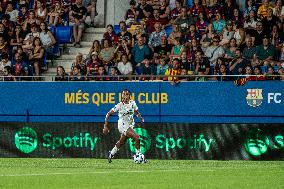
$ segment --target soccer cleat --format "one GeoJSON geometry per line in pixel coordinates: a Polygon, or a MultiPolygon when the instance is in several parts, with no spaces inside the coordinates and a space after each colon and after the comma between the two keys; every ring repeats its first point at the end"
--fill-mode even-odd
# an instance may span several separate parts
{"type": "Polygon", "coordinates": [[[109,151],[108,156],[108,162],[111,163],[112,162],[113,154],[112,156],[111,151],[109,151]]]}
{"type": "Polygon", "coordinates": [[[144,158],[143,163],[149,163],[149,162],[146,158],[145,160],[144,158]]]}

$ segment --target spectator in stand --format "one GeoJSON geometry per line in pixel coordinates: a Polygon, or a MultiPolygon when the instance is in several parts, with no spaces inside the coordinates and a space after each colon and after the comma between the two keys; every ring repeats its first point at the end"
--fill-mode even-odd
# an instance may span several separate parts
{"type": "Polygon", "coordinates": [[[94,52],[95,52],[99,55],[101,50],[101,46],[99,40],[94,40],[92,44],[92,47],[91,47],[87,56],[87,59],[91,59],[91,57],[93,53],[94,52]]]}
{"type": "Polygon", "coordinates": [[[240,49],[237,49],[235,53],[236,53],[236,54],[235,58],[230,61],[229,66],[229,71],[230,71],[232,75],[242,75],[242,74],[244,71],[246,67],[250,65],[250,61],[244,57],[242,55],[240,49]]]}
{"type": "Polygon", "coordinates": [[[170,8],[167,3],[167,0],[160,0],[160,5],[159,10],[160,18],[167,20],[170,20],[170,15],[171,11],[170,8]]]}
{"type": "Polygon", "coordinates": [[[124,79],[120,77],[120,74],[117,68],[118,67],[111,67],[109,73],[109,77],[110,75],[109,80],[110,81],[121,81],[124,79]]]}
{"type": "Polygon", "coordinates": [[[33,9],[35,10],[35,14],[37,18],[41,21],[46,21],[47,15],[47,10],[43,2],[39,0],[38,0],[34,2],[33,9]]]}
{"type": "Polygon", "coordinates": [[[127,10],[124,18],[127,25],[133,25],[131,24],[136,23],[137,19],[136,18],[136,2],[135,0],[131,0],[129,4],[130,4],[130,9],[127,10]]]}
{"type": "Polygon", "coordinates": [[[165,19],[160,18],[159,10],[155,9],[153,13],[153,18],[151,18],[147,19],[146,24],[147,28],[147,32],[150,33],[151,33],[155,31],[155,25],[156,23],[160,23],[162,27],[163,26],[166,25],[168,21],[165,19]]]}
{"type": "Polygon", "coordinates": [[[81,67],[78,65],[74,66],[74,67],[72,71],[72,74],[70,76],[70,80],[73,81],[85,81],[85,77],[81,74],[82,70],[81,72],[81,67]]]}
{"type": "Polygon", "coordinates": [[[75,67],[78,66],[80,67],[80,71],[82,75],[86,75],[87,69],[85,62],[83,60],[83,55],[80,53],[79,52],[76,56],[75,60],[72,64],[71,67],[71,71],[70,76],[73,74],[74,70],[75,67]]]}
{"type": "Polygon", "coordinates": [[[172,24],[176,23],[176,19],[181,15],[182,9],[182,1],[180,0],[176,0],[175,3],[176,7],[171,11],[171,19],[170,23],[172,24]]]}
{"type": "Polygon", "coordinates": [[[117,66],[118,69],[121,74],[121,75],[125,76],[124,78],[125,80],[127,75],[131,81],[131,79],[130,75],[132,75],[133,71],[132,65],[128,60],[128,56],[125,54],[124,53],[121,57],[121,59],[117,66]]]}
{"type": "Polygon", "coordinates": [[[218,36],[215,36],[213,39],[213,40],[212,44],[208,47],[206,48],[205,52],[205,56],[209,59],[210,63],[210,65],[214,65],[216,64],[216,60],[220,57],[223,57],[225,53],[224,48],[221,46],[219,44],[220,41],[218,36]]]}
{"type": "Polygon", "coordinates": [[[62,19],[64,14],[64,10],[59,1],[58,0],[55,4],[53,9],[48,13],[49,19],[49,25],[56,26],[62,24],[63,20],[62,19]]]}
{"type": "Polygon", "coordinates": [[[274,46],[270,44],[270,40],[268,36],[264,36],[262,45],[259,45],[256,49],[256,55],[257,61],[252,64],[252,66],[261,65],[267,66],[270,65],[274,65],[274,63],[273,58],[275,54],[275,50],[274,46]]]}
{"type": "Polygon", "coordinates": [[[15,27],[15,31],[11,39],[10,44],[10,45],[13,49],[14,50],[17,46],[21,46],[23,43],[25,37],[23,32],[22,29],[21,25],[16,25],[15,27]]]}
{"type": "Polygon", "coordinates": [[[253,43],[252,37],[247,37],[246,40],[246,46],[243,50],[243,57],[248,60],[251,61],[253,60],[254,56],[256,53],[256,48],[253,43]]]}
{"type": "Polygon", "coordinates": [[[284,20],[284,7],[282,1],[283,0],[277,0],[275,3],[275,5],[273,9],[273,14],[276,16],[282,21],[284,20]]]}
{"type": "Polygon", "coordinates": [[[144,77],[139,78],[143,81],[146,80],[153,80],[154,78],[155,72],[155,68],[153,64],[151,64],[149,59],[144,59],[141,64],[140,66],[141,68],[140,67],[141,71],[141,75],[148,75],[148,77],[142,76],[144,77]]]}
{"type": "Polygon", "coordinates": [[[268,9],[272,9],[273,8],[270,4],[269,0],[262,0],[263,4],[258,8],[258,12],[257,13],[260,18],[265,18],[267,16],[268,12],[267,13],[268,9]]]}
{"type": "Polygon", "coordinates": [[[4,52],[4,53],[1,54],[0,69],[0,75],[4,75],[4,68],[7,66],[11,66],[11,61],[9,59],[9,55],[8,54],[4,52]]]}
{"type": "Polygon", "coordinates": [[[165,37],[167,36],[165,31],[162,27],[161,23],[157,22],[156,21],[154,28],[155,26],[155,31],[150,34],[152,35],[150,35],[148,44],[150,48],[151,48],[153,52],[154,50],[154,48],[161,45],[161,38],[162,36],[165,37]]]}
{"type": "Polygon", "coordinates": [[[85,7],[87,8],[87,12],[90,16],[91,21],[90,24],[91,27],[95,27],[94,22],[95,18],[98,14],[97,9],[97,0],[84,0],[84,3],[88,2],[86,3],[88,4],[84,4],[84,8],[85,7]]]}
{"type": "Polygon", "coordinates": [[[233,11],[233,18],[231,19],[233,24],[234,24],[234,29],[236,29],[236,27],[243,27],[244,23],[244,19],[239,9],[235,8],[233,11]]]}
{"type": "MultiPolygon", "coordinates": [[[[190,9],[189,15],[190,13],[192,16],[194,21],[197,22],[195,21],[199,20],[201,12],[203,14],[204,14],[206,10],[206,8],[202,5],[200,4],[200,0],[194,0],[193,3],[192,7],[190,9]]],[[[205,20],[205,16],[203,19],[205,20]]]]}
{"type": "MultiPolygon", "coordinates": [[[[44,57],[44,52],[45,52],[39,37],[35,37],[33,40],[32,51],[29,55],[29,59],[32,64],[34,68],[35,76],[39,76],[40,75],[41,67],[43,63],[44,57]]],[[[37,77],[33,78],[36,80],[39,80],[39,78],[37,77]]]]}
{"type": "Polygon", "coordinates": [[[4,81],[16,81],[16,79],[12,74],[12,68],[9,66],[5,66],[4,69],[4,74],[5,78],[4,76],[4,81]]]}
{"type": "Polygon", "coordinates": [[[95,78],[96,81],[107,81],[110,79],[107,77],[107,73],[103,65],[100,65],[98,69],[98,74],[95,78]]]}
{"type": "Polygon", "coordinates": [[[71,10],[69,13],[70,21],[70,25],[73,26],[73,30],[74,44],[72,44],[76,47],[81,47],[81,44],[80,44],[83,32],[85,28],[85,21],[87,14],[87,9],[82,4],[82,0],[76,0],[76,3],[71,6],[71,10]]]}
{"type": "Polygon", "coordinates": [[[267,15],[266,17],[262,19],[263,26],[265,33],[271,33],[272,29],[272,28],[274,25],[278,25],[279,27],[280,20],[279,18],[273,15],[273,11],[272,9],[268,9],[267,11],[267,15]]]}
{"type": "Polygon", "coordinates": [[[263,30],[263,26],[262,22],[258,21],[256,25],[256,32],[253,33],[253,37],[255,38],[254,43],[256,46],[261,45],[262,43],[262,39],[265,38],[263,37],[267,35],[265,31],[263,30]]]}
{"type": "Polygon", "coordinates": [[[267,73],[265,75],[265,80],[279,80],[280,79],[279,76],[278,72],[275,72],[273,67],[272,66],[268,66],[267,71],[267,73]]]}
{"type": "Polygon", "coordinates": [[[18,14],[18,17],[22,19],[21,20],[25,21],[28,17],[29,15],[28,9],[26,4],[22,4],[24,5],[20,5],[20,10],[18,14]]]}
{"type": "Polygon", "coordinates": [[[182,7],[181,10],[180,16],[176,18],[175,23],[176,24],[180,26],[181,31],[182,35],[187,35],[188,33],[189,28],[193,23],[193,19],[192,17],[187,15],[187,9],[186,7],[182,7]]]}
{"type": "Polygon", "coordinates": [[[214,21],[213,22],[213,27],[216,34],[221,35],[221,33],[223,30],[223,29],[226,25],[224,18],[223,20],[222,17],[221,13],[217,12],[219,13],[216,13],[216,16],[214,21]]]}
{"type": "Polygon", "coordinates": [[[137,25],[134,32],[132,39],[132,46],[136,45],[138,41],[138,38],[142,36],[143,34],[146,35],[146,34],[143,29],[141,25],[137,25]]]}
{"type": "Polygon", "coordinates": [[[247,18],[250,16],[252,10],[255,14],[256,10],[257,12],[256,7],[254,1],[255,0],[246,0],[246,8],[244,12],[244,17],[247,18]]]}
{"type": "Polygon", "coordinates": [[[213,24],[209,23],[207,28],[205,34],[203,34],[202,39],[201,37],[200,43],[204,49],[205,48],[206,48],[212,43],[213,39],[216,35],[214,31],[213,24]]]}
{"type": "MultiPolygon", "coordinates": [[[[156,75],[161,76],[165,75],[166,71],[170,68],[169,67],[167,63],[165,58],[160,58],[160,61],[156,68],[156,75]]],[[[158,80],[162,79],[163,81],[163,77],[157,77],[158,80]]]]}
{"type": "Polygon", "coordinates": [[[31,32],[27,34],[23,42],[23,49],[27,50],[31,50],[32,48],[34,38],[39,37],[40,37],[40,32],[38,32],[38,25],[34,23],[35,24],[31,25],[31,32]]]}
{"type": "Polygon", "coordinates": [[[227,68],[225,64],[221,64],[220,67],[220,69],[218,73],[216,74],[218,75],[217,78],[218,81],[230,81],[232,80],[231,77],[226,76],[230,74],[228,69],[227,68]]]}
{"type": "Polygon", "coordinates": [[[235,32],[233,28],[233,23],[231,21],[227,21],[226,26],[223,30],[221,36],[220,34],[221,40],[221,42],[219,44],[223,46],[226,46],[233,37],[235,32]]]}
{"type": "Polygon", "coordinates": [[[5,14],[4,16],[3,14],[2,22],[0,24],[0,34],[2,34],[2,35],[5,39],[6,42],[9,43],[11,38],[14,31],[14,24],[10,21],[9,20],[9,15],[5,14]]]}
{"type": "Polygon", "coordinates": [[[131,33],[127,31],[127,27],[125,22],[124,21],[120,21],[119,25],[120,27],[120,31],[117,36],[118,36],[118,40],[121,41],[126,40],[127,42],[127,46],[131,47],[132,43],[132,35],[131,33]]]}
{"type": "Polygon", "coordinates": [[[110,40],[113,44],[117,44],[118,42],[118,38],[114,31],[113,27],[110,23],[109,25],[107,25],[106,31],[103,35],[103,39],[105,39],[110,40]]]}
{"type": "Polygon", "coordinates": [[[261,67],[259,66],[255,66],[253,69],[253,75],[255,75],[253,79],[253,77],[251,77],[251,80],[259,81],[263,81],[266,80],[265,76],[263,75],[261,71],[261,67]]]}
{"type": "Polygon", "coordinates": [[[244,28],[245,28],[247,33],[251,34],[255,32],[256,28],[257,21],[257,17],[255,13],[256,12],[252,10],[248,13],[250,14],[246,17],[244,24],[244,28]]]}
{"type": "Polygon", "coordinates": [[[40,25],[40,34],[39,36],[47,56],[49,57],[47,58],[52,58],[54,55],[53,50],[55,43],[56,45],[56,40],[54,36],[49,29],[48,30],[47,23],[45,22],[41,22],[40,25]]]}
{"type": "Polygon", "coordinates": [[[122,54],[126,54],[128,56],[130,55],[130,51],[126,40],[121,40],[123,41],[119,41],[119,43],[116,48],[114,52],[114,53],[116,56],[115,60],[113,61],[118,62],[121,58],[122,54]]]}
{"type": "Polygon", "coordinates": [[[198,16],[197,21],[196,20],[195,25],[198,31],[201,35],[204,35],[206,32],[207,26],[208,28],[208,23],[206,18],[204,14],[204,12],[200,12],[198,16]]]}
{"type": "Polygon", "coordinates": [[[30,32],[31,31],[31,27],[37,25],[41,24],[40,23],[40,20],[36,18],[35,13],[33,10],[30,10],[29,13],[29,15],[26,19],[23,26],[23,30],[26,32],[30,32]]]}
{"type": "Polygon", "coordinates": [[[14,9],[12,1],[9,1],[7,4],[7,6],[5,14],[8,14],[10,17],[10,21],[15,22],[16,22],[17,16],[18,18],[19,11],[14,9]]]}
{"type": "MultiPolygon", "coordinates": [[[[18,76],[28,76],[29,72],[28,66],[22,59],[21,55],[18,53],[16,53],[15,56],[14,61],[15,59],[15,64],[13,64],[13,75],[18,76]]],[[[17,79],[20,79],[20,77],[17,77],[17,79]]]]}
{"type": "Polygon", "coordinates": [[[132,64],[135,69],[139,75],[142,72],[138,71],[141,69],[137,69],[140,65],[141,62],[145,59],[150,57],[151,55],[151,51],[148,45],[146,44],[145,43],[145,39],[143,37],[139,37],[141,38],[138,38],[138,43],[135,45],[134,46],[131,51],[131,56],[133,61],[132,64]]]}
{"type": "Polygon", "coordinates": [[[171,34],[169,35],[168,42],[170,45],[174,45],[176,37],[177,38],[181,38],[182,36],[182,34],[180,30],[180,26],[176,24],[173,24],[173,30],[171,34]]]}
{"type": "Polygon", "coordinates": [[[195,72],[200,76],[202,77],[198,77],[197,80],[201,81],[202,80],[207,80],[207,78],[201,76],[208,75],[209,75],[210,67],[210,63],[207,57],[205,57],[203,51],[199,51],[196,53],[196,57],[195,62],[196,63],[195,68],[196,66],[195,72]]]}
{"type": "Polygon", "coordinates": [[[172,48],[170,56],[171,60],[177,58],[179,58],[182,52],[185,48],[183,44],[182,46],[182,39],[180,38],[176,38],[175,41],[174,46],[172,48]]]}
{"type": "Polygon", "coordinates": [[[136,12],[137,20],[140,21],[138,20],[143,20],[147,18],[150,18],[152,16],[153,10],[152,6],[148,4],[146,4],[146,0],[140,0],[140,2],[136,8],[136,12]]]}
{"type": "Polygon", "coordinates": [[[232,0],[226,0],[225,3],[225,4],[222,9],[223,10],[224,18],[227,20],[225,21],[230,21],[228,20],[232,21],[234,17],[234,10],[239,8],[238,7],[232,0]]]}
{"type": "Polygon", "coordinates": [[[270,36],[272,37],[271,39],[271,43],[276,49],[280,51],[284,41],[284,37],[283,32],[281,33],[280,34],[279,29],[277,25],[275,25],[272,27],[272,31],[270,36]]]}
{"type": "Polygon", "coordinates": [[[170,67],[166,70],[165,75],[166,76],[168,76],[164,78],[164,80],[169,81],[174,81],[172,82],[178,81],[178,77],[174,77],[180,75],[181,71],[180,66],[180,60],[176,58],[174,59],[173,60],[172,66],[168,66],[170,67]]]}
{"type": "Polygon", "coordinates": [[[57,66],[57,73],[55,79],[55,81],[68,81],[69,79],[69,77],[67,73],[65,73],[65,70],[63,66],[57,66]]]}
{"type": "Polygon", "coordinates": [[[103,42],[103,47],[99,55],[99,58],[102,62],[105,67],[105,70],[108,70],[108,67],[112,65],[113,62],[112,62],[115,57],[115,53],[114,55],[115,50],[112,46],[109,40],[104,39],[103,42]]]}
{"type": "Polygon", "coordinates": [[[221,12],[220,8],[220,5],[217,4],[217,0],[208,0],[210,1],[206,1],[207,6],[206,11],[207,18],[210,20],[215,18],[217,13],[221,14],[219,13],[221,12]]]}
{"type": "Polygon", "coordinates": [[[230,60],[236,57],[236,54],[235,53],[238,47],[237,46],[236,40],[237,39],[234,38],[230,39],[229,43],[229,47],[225,49],[225,56],[224,56],[225,58],[230,60]]]}
{"type": "Polygon", "coordinates": [[[9,53],[9,47],[6,41],[3,36],[0,35],[0,55],[4,53],[10,54],[9,53]]]}
{"type": "Polygon", "coordinates": [[[165,58],[166,58],[170,55],[171,51],[171,47],[172,49],[171,45],[167,44],[167,37],[165,36],[161,36],[161,44],[158,46],[154,47],[154,57],[158,57],[159,56],[165,58]]]}
{"type": "Polygon", "coordinates": [[[192,74],[193,74],[194,70],[195,72],[195,67],[193,63],[188,58],[187,53],[188,52],[184,51],[181,53],[180,60],[180,68],[182,69],[186,69],[187,71],[187,73],[192,74]]]}

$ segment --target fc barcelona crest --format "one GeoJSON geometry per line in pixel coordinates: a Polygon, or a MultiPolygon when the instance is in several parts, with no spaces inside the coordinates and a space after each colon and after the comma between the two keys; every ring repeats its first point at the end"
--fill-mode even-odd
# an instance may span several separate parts
{"type": "Polygon", "coordinates": [[[247,103],[249,106],[256,107],[261,105],[262,103],[263,98],[262,93],[262,89],[247,89],[247,98],[246,96],[247,103]]]}

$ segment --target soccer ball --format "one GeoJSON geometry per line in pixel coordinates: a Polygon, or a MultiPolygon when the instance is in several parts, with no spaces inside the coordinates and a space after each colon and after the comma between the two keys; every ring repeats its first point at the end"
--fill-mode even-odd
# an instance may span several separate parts
{"type": "Polygon", "coordinates": [[[138,153],[134,155],[133,158],[134,163],[139,164],[143,163],[144,161],[144,155],[142,153],[138,153]]]}

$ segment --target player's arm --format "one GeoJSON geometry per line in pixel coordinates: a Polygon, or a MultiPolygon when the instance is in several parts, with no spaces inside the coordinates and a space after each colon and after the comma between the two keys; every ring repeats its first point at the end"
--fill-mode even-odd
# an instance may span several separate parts
{"type": "Polygon", "coordinates": [[[112,109],[106,114],[105,121],[103,131],[104,134],[108,134],[109,130],[108,124],[110,116],[116,112],[112,109]]]}
{"type": "Polygon", "coordinates": [[[138,110],[138,109],[134,111],[136,116],[140,119],[142,123],[144,123],[144,119],[138,110]]]}

